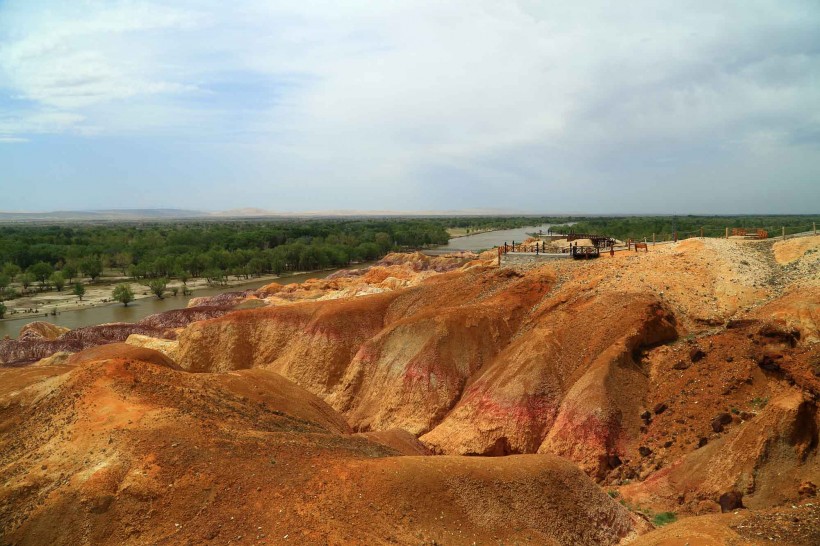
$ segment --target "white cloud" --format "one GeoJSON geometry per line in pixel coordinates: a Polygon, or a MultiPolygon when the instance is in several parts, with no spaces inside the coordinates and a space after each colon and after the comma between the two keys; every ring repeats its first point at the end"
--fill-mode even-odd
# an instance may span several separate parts
{"type": "Polygon", "coordinates": [[[16,115],[0,116],[0,137],[5,138],[7,142],[22,142],[30,140],[16,135],[31,135],[70,132],[86,133],[91,129],[83,126],[84,116],[75,113],[60,111],[37,111],[16,115]]]}
{"type": "Polygon", "coordinates": [[[486,189],[525,190],[547,179],[549,190],[607,179],[630,179],[647,165],[686,169],[721,160],[731,163],[764,149],[776,160],[798,132],[804,143],[820,133],[820,70],[820,7],[813,1],[696,2],[689,3],[646,1],[615,5],[608,1],[561,2],[476,0],[367,2],[253,1],[230,3],[190,0],[167,6],[154,2],[70,2],[35,8],[28,2],[9,2],[0,7],[0,105],[19,109],[0,116],[0,137],[29,138],[47,132],[104,135],[139,134],[151,139],[166,136],[242,148],[231,152],[256,163],[256,173],[272,169],[292,183],[343,184],[360,192],[376,191],[386,178],[413,187],[417,198],[430,188],[428,177],[441,170],[486,189]]]}
{"type": "Polygon", "coordinates": [[[110,101],[144,95],[178,93],[193,90],[195,86],[175,81],[167,76],[157,51],[145,56],[142,50],[151,51],[152,32],[183,32],[196,26],[201,18],[192,13],[145,3],[123,2],[117,3],[73,2],[56,4],[48,9],[30,8],[27,3],[12,3],[0,9],[3,15],[0,19],[0,68],[4,76],[0,81],[14,99],[33,102],[48,108],[79,109],[110,101]]]}

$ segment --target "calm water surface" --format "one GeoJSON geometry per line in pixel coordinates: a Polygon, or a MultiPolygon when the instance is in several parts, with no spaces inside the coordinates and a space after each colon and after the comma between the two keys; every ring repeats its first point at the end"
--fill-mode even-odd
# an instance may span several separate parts
{"type": "Polygon", "coordinates": [[[536,233],[541,229],[545,234],[552,224],[543,224],[545,225],[532,226],[512,229],[487,232],[450,239],[449,243],[435,248],[436,254],[445,251],[455,251],[460,250],[479,251],[488,249],[497,246],[506,242],[510,243],[513,241],[522,242],[527,238],[529,233],[536,233]]]}
{"type": "MultiPolygon", "coordinates": [[[[72,329],[87,326],[115,322],[136,322],[149,315],[162,312],[186,307],[189,300],[193,297],[213,296],[222,293],[258,288],[272,282],[283,284],[300,283],[312,278],[324,278],[338,270],[329,270],[295,275],[272,280],[259,280],[231,287],[204,288],[194,291],[192,296],[168,296],[161,300],[154,298],[139,299],[125,307],[119,303],[63,312],[55,316],[40,314],[0,321],[0,339],[7,335],[16,339],[20,330],[25,324],[36,321],[43,321],[72,329]]],[[[350,268],[353,269],[366,266],[371,264],[361,264],[350,268]]]]}

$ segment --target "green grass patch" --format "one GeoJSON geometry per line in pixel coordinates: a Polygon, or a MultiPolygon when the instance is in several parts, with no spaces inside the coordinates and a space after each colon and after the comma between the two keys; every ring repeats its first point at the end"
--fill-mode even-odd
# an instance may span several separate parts
{"type": "Polygon", "coordinates": [[[656,514],[652,518],[652,523],[656,526],[660,527],[676,521],[677,518],[674,512],[664,512],[656,514]]]}

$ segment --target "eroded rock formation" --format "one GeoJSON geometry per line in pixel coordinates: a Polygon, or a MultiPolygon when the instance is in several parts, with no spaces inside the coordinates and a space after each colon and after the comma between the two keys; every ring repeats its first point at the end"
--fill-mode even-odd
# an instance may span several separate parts
{"type": "MultiPolygon", "coordinates": [[[[808,544],[817,534],[804,511],[816,503],[820,385],[820,275],[812,242],[773,248],[771,242],[704,240],[654,247],[647,254],[621,253],[585,263],[566,261],[513,269],[497,267],[491,256],[430,257],[395,254],[374,267],[297,285],[278,285],[198,302],[195,307],[152,317],[136,325],[109,325],[63,333],[36,326],[21,343],[0,345],[1,356],[19,367],[0,369],[0,424],[4,431],[0,515],[4,533],[16,542],[102,540],[105,532],[124,542],[204,540],[273,533],[310,542],[472,543],[492,540],[604,544],[630,539],[652,527],[643,517],[666,511],[687,519],[671,526],[713,542],[748,536],[746,528],[773,529],[808,544]],[[752,512],[732,521],[720,510],[752,512]],[[66,511],[65,526],[56,525],[58,511],[66,511]],[[36,365],[19,363],[54,354],[36,365]]],[[[661,543],[670,536],[665,529],[640,538],[647,544],[661,543]]]]}

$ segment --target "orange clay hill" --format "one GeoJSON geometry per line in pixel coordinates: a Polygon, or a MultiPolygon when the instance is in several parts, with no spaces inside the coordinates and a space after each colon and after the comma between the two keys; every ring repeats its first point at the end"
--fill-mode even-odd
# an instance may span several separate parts
{"type": "Polygon", "coordinates": [[[36,325],[23,337],[0,347],[0,505],[0,544],[820,544],[820,458],[818,454],[820,374],[820,236],[779,242],[695,239],[584,261],[563,260],[499,267],[494,254],[441,257],[395,253],[373,267],[304,283],[199,299],[184,313],[157,315],[133,327],[104,325],[75,333],[36,325]]]}

